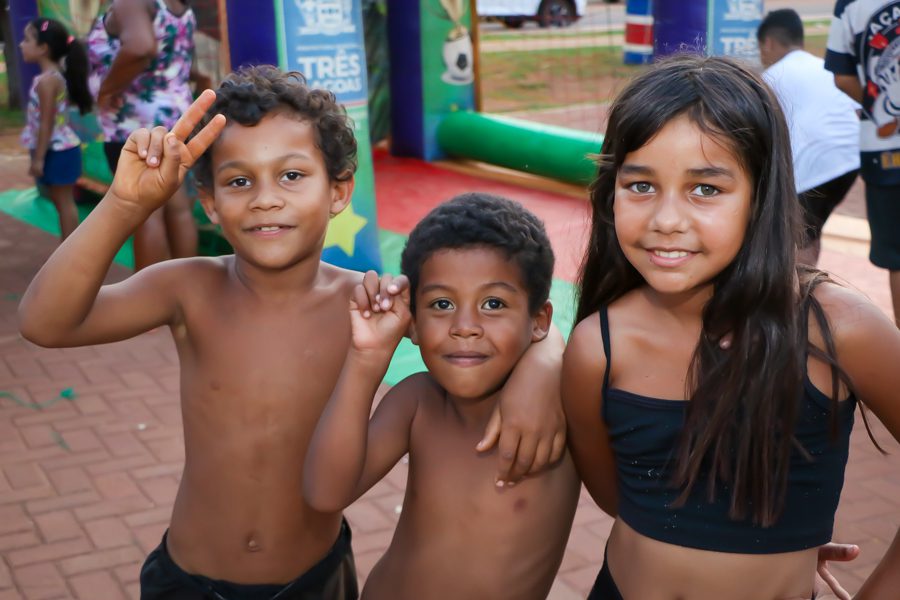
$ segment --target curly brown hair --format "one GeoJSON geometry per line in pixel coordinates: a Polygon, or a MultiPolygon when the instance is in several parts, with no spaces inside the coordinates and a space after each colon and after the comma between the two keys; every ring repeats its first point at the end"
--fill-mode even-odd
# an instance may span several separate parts
{"type": "MultiPolygon", "coordinates": [[[[280,110],[295,115],[301,120],[309,123],[314,130],[316,146],[322,153],[329,177],[334,181],[344,181],[351,178],[357,167],[357,145],[352,122],[331,91],[310,88],[303,74],[296,72],[284,72],[272,65],[244,67],[227,76],[216,92],[217,98],[195,130],[194,135],[207,124],[217,114],[225,115],[228,123],[234,122],[244,126],[254,126],[270,113],[280,110]]],[[[195,163],[193,172],[199,185],[212,188],[211,146],[195,163]]]]}

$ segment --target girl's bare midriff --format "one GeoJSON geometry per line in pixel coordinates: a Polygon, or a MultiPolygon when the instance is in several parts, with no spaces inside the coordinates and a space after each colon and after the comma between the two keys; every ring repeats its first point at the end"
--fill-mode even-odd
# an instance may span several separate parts
{"type": "Polygon", "coordinates": [[[617,518],[610,536],[607,550],[610,570],[618,588],[625,599],[658,600],[806,600],[811,599],[817,560],[817,548],[787,553],[761,555],[717,552],[677,546],[649,538],[637,532],[617,518]]]}

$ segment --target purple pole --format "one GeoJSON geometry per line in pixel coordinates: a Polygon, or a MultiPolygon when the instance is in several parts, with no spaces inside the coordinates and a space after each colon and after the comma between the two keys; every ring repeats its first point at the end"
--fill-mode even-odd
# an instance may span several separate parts
{"type": "Polygon", "coordinates": [[[18,91],[23,109],[27,106],[28,96],[33,79],[39,72],[37,65],[25,63],[18,48],[19,43],[23,40],[25,27],[30,21],[39,16],[36,1],[32,0],[9,0],[9,13],[16,56],[16,65],[11,67],[18,69],[20,85],[18,91]]]}
{"type": "Polygon", "coordinates": [[[654,47],[654,56],[660,57],[683,52],[702,54],[707,54],[707,22],[708,4],[706,0],[685,0],[681,2],[669,2],[663,1],[653,2],[654,30],[655,34],[654,47]]]}

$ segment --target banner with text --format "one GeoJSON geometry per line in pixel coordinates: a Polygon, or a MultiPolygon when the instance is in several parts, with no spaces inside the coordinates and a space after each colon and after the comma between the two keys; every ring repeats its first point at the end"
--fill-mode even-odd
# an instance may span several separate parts
{"type": "Polygon", "coordinates": [[[325,243],[324,260],[343,267],[359,270],[375,269],[380,271],[381,263],[379,252],[373,170],[368,126],[366,61],[362,19],[361,0],[275,0],[280,68],[303,73],[311,87],[331,90],[345,107],[354,122],[358,148],[358,167],[352,204],[331,222],[325,243]]]}
{"type": "Polygon", "coordinates": [[[708,54],[716,56],[727,56],[756,61],[758,57],[758,47],[756,32],[763,15],[763,0],[709,0],[708,19],[708,54]]]}

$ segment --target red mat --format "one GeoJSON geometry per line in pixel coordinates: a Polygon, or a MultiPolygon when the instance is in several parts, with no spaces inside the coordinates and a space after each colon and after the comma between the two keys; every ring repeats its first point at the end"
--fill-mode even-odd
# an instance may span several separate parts
{"type": "Polygon", "coordinates": [[[589,227],[590,212],[587,200],[536,190],[450,171],[416,159],[394,157],[383,151],[376,150],[373,157],[374,163],[378,226],[384,229],[406,235],[420,219],[438,204],[456,195],[467,192],[482,191],[506,197],[518,201],[543,220],[556,256],[555,278],[574,282],[583,253],[589,227]]]}

